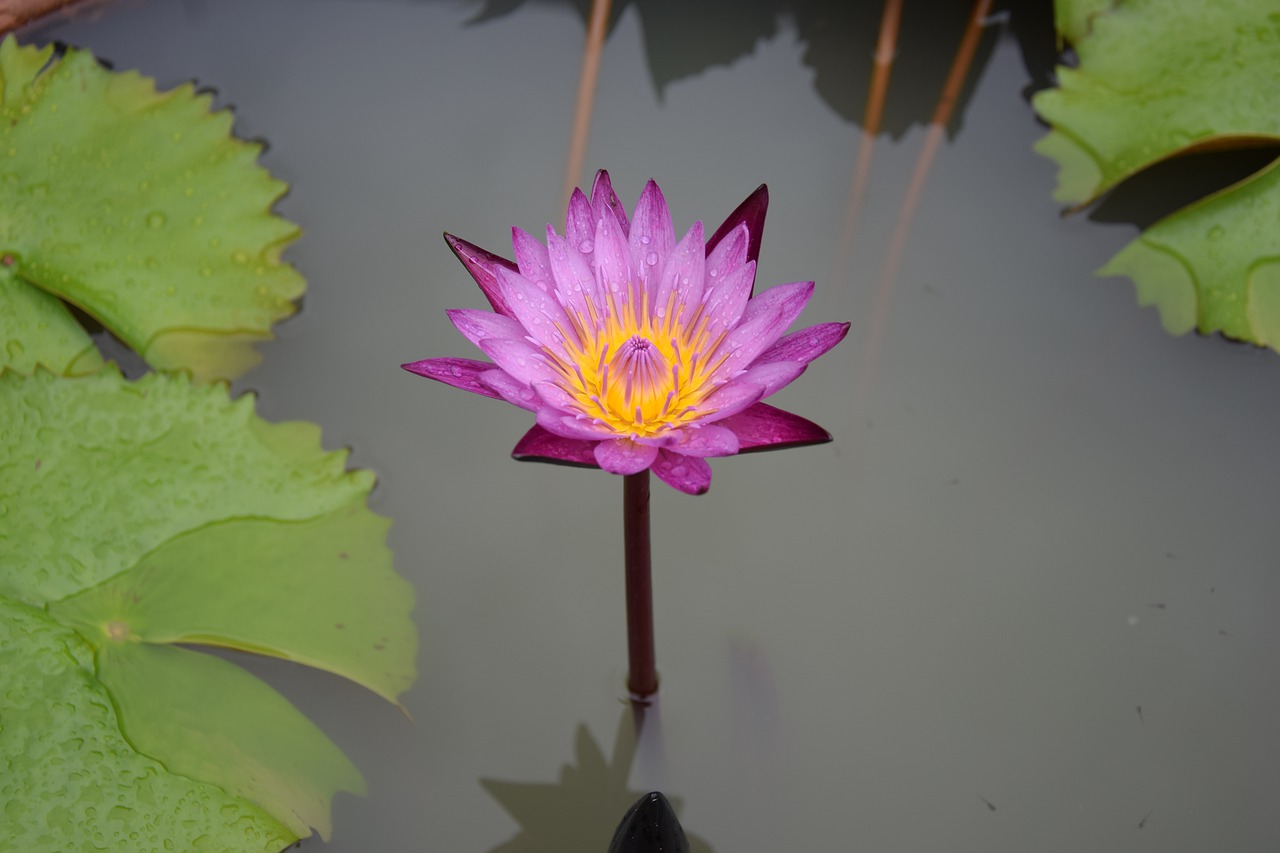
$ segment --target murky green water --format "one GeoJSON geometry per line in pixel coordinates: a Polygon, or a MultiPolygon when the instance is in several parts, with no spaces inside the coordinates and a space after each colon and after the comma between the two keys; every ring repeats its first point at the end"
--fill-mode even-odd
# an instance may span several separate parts
{"type": "MultiPolygon", "coordinates": [[[[924,131],[902,119],[881,141],[848,273],[833,278],[858,131],[836,108],[859,115],[866,76],[847,83],[804,64],[809,45],[829,36],[821,15],[795,18],[744,6],[743,20],[777,21],[749,55],[655,87],[644,45],[680,21],[626,10],[606,46],[584,179],[604,165],[629,205],[650,176],[662,184],[681,233],[698,217],[714,225],[762,180],[772,195],[759,282],[819,281],[804,321],[853,320],[851,337],[772,401],[819,422],[836,436],[829,446],[715,461],[712,492],[694,499],[655,485],[655,588],[663,693],[636,740],[622,694],[621,481],[599,473],[511,462],[507,452],[531,422],[527,413],[403,373],[400,362],[473,353],[442,312],[485,302],[438,236],[444,229],[506,254],[509,226],[562,222],[561,185],[584,29],[570,6],[532,4],[472,26],[477,4],[341,0],[125,2],[90,20],[43,31],[173,85],[193,77],[236,107],[238,132],[271,141],[264,163],[294,187],[279,209],[306,229],[289,256],[311,283],[304,307],[240,387],[257,390],[265,417],[320,422],[328,447],[353,446],[352,463],[378,470],[377,510],[390,516],[398,569],[417,586],[423,678],[405,700],[414,722],[350,684],[278,663],[256,665],[332,735],[368,777],[369,797],[338,797],[333,840],[303,847],[336,851],[602,851],[629,800],[653,787],[681,800],[685,828],[716,851],[1183,851],[1271,849],[1280,783],[1276,502],[1280,356],[1216,339],[1168,338],[1125,281],[1091,277],[1136,228],[1060,217],[1050,197],[1056,167],[1029,150],[1041,132],[1020,94],[1029,77],[1015,39],[990,37],[962,120],[930,171],[884,323],[874,321],[877,285],[924,131]]],[[[933,100],[903,105],[894,92],[936,91],[954,47],[930,66],[902,47],[891,107],[927,117],[933,100]]],[[[682,49],[733,54],[734,27],[703,27],[682,49]]],[[[670,68],[697,67],[696,56],[671,53],[670,68]]],[[[869,60],[869,33],[849,49],[869,60]]]]}

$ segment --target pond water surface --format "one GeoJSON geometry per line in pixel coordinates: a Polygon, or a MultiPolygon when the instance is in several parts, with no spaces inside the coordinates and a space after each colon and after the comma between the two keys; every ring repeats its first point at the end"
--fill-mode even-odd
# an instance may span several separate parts
{"type": "Polygon", "coordinates": [[[625,8],[606,43],[583,179],[605,166],[628,207],[651,176],[663,187],[681,233],[697,218],[713,226],[762,181],[772,193],[757,286],[814,278],[818,289],[801,322],[852,320],[850,337],[772,401],[820,423],[836,437],[830,445],[715,461],[712,491],[695,499],[654,483],[654,570],[661,694],[638,735],[625,703],[620,480],[597,472],[513,462],[507,454],[530,423],[528,413],[409,375],[398,364],[430,356],[478,356],[445,319],[446,307],[484,307],[483,298],[439,237],[444,229],[505,255],[510,227],[563,223],[561,188],[585,27],[573,5],[521,3],[479,23],[480,4],[359,0],[157,1],[112,5],[97,18],[40,30],[172,86],[193,77],[236,109],[238,133],[271,141],[263,163],[293,187],[278,209],[306,232],[287,255],[310,281],[305,305],[238,388],[256,390],[264,417],[319,422],[328,447],[352,446],[352,464],[379,472],[374,508],[391,517],[397,569],[417,587],[422,677],[404,701],[414,720],[341,680],[273,662],[253,664],[323,727],[366,774],[368,797],[338,796],[333,839],[303,849],[350,852],[605,851],[613,825],[640,792],[664,790],[702,851],[1237,851],[1275,849],[1280,776],[1277,486],[1280,356],[1217,338],[1168,337],[1127,281],[1091,275],[1138,231],[1133,224],[1061,217],[1050,197],[1057,167],[1029,149],[1043,131],[1024,100],[1029,52],[998,23],[984,39],[970,92],[924,186],[886,312],[875,307],[887,250],[958,31],[922,52],[903,41],[889,98],[895,123],[878,141],[868,195],[848,264],[836,260],[858,139],[866,69],[842,83],[840,64],[810,67],[819,42],[831,57],[871,59],[866,30],[842,53],[822,18],[749,3],[721,28],[625,8]]]}

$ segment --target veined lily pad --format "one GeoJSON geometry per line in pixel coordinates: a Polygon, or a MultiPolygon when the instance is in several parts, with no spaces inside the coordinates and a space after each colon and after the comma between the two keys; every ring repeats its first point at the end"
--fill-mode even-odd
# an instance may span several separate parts
{"type": "Polygon", "coordinates": [[[58,372],[82,372],[85,337],[64,342],[45,355],[37,341],[63,341],[67,320],[47,305],[33,310],[37,297],[19,291],[34,288],[82,309],[159,369],[188,369],[197,379],[234,378],[258,362],[251,343],[270,337],[269,326],[292,313],[305,285],[295,270],[280,261],[280,253],[299,229],[269,211],[286,188],[256,164],[261,146],[232,138],[230,112],[210,112],[210,95],[196,93],[190,83],[164,93],[136,72],[108,72],[87,51],[69,50],[60,58],[49,48],[20,47],[11,35],[0,43],[0,262],[10,275],[0,287],[0,300],[22,306],[0,308],[0,335],[24,342],[20,353],[0,347],[0,365],[28,371],[34,361],[58,372]]]}
{"type": "Polygon", "coordinates": [[[413,589],[393,572],[385,540],[388,523],[364,506],[372,475],[344,470],[344,453],[322,453],[316,427],[298,423],[268,424],[255,416],[249,396],[230,403],[222,386],[195,386],[181,376],[151,373],[133,384],[109,369],[80,379],[59,378],[47,372],[0,375],[0,519],[0,626],[0,751],[10,768],[1,790],[12,814],[13,850],[66,849],[160,850],[165,840],[181,849],[278,849],[314,828],[328,835],[330,798],[337,790],[360,791],[364,785],[356,769],[299,711],[255,677],[225,661],[175,644],[206,644],[278,656],[342,675],[394,701],[413,681],[417,634],[410,619],[413,589]],[[92,759],[95,784],[66,773],[92,759]],[[117,825],[86,818],[88,811],[120,821],[117,825]]]}
{"type": "MultiPolygon", "coordinates": [[[[1060,88],[1038,94],[1034,107],[1054,128],[1036,147],[1060,163],[1057,200],[1083,206],[1133,174],[1161,160],[1191,152],[1280,143],[1280,8],[1253,0],[1127,0],[1057,0],[1059,33],[1074,45],[1080,67],[1059,69],[1060,88]]],[[[1159,308],[1166,329],[1177,334],[1193,328],[1280,348],[1280,179],[1275,162],[1255,175],[1164,218],[1124,249],[1100,273],[1134,278],[1142,302],[1159,308]]]]}

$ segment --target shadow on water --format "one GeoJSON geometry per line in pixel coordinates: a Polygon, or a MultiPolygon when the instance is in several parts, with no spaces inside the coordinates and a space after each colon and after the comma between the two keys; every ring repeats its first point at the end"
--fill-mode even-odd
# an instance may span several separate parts
{"type": "MultiPolygon", "coordinates": [[[[693,4],[684,0],[618,0],[612,4],[610,32],[624,13],[633,6],[640,19],[651,80],[660,98],[668,85],[716,66],[725,66],[752,53],[759,42],[778,36],[781,20],[790,19],[804,48],[803,63],[814,70],[814,87],[825,103],[847,121],[860,125],[872,70],[872,62],[883,3],[840,0],[707,0],[693,4]]],[[[923,3],[906,0],[882,129],[895,139],[928,122],[954,56],[957,43],[971,13],[970,2],[923,3]]],[[[1048,87],[1056,57],[1051,4],[1048,0],[1003,0],[994,4],[993,19],[1003,19],[1019,45],[1031,81],[1027,91],[1048,87]]],[[[568,4],[581,16],[585,26],[591,6],[590,0],[485,0],[472,25],[504,17],[530,2],[568,4]]],[[[975,72],[969,76],[947,130],[953,137],[962,124],[964,108],[990,55],[999,28],[989,26],[975,56],[975,72]]]]}
{"type": "Polygon", "coordinates": [[[1104,223],[1131,223],[1145,230],[1161,219],[1212,194],[1248,178],[1270,165],[1280,154],[1280,147],[1266,146],[1187,154],[1162,161],[1128,178],[1105,196],[1089,213],[1089,220],[1104,223]]]}
{"type": "MultiPolygon", "coordinates": [[[[520,782],[482,778],[479,783],[521,826],[517,836],[492,849],[492,853],[541,853],[552,850],[562,853],[605,853],[619,823],[645,792],[629,788],[628,782],[647,717],[652,731],[658,708],[634,705],[624,708],[619,720],[611,757],[607,758],[584,723],[576,731],[573,762],[562,765],[557,783],[520,782]]],[[[690,853],[712,853],[711,845],[691,833],[687,833],[690,853]]],[[[681,800],[672,796],[670,800],[677,814],[682,810],[681,800]]]]}

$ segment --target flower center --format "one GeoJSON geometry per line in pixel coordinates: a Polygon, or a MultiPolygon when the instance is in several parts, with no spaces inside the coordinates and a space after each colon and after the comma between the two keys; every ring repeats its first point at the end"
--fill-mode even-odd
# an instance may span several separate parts
{"type": "Polygon", "coordinates": [[[697,407],[717,386],[710,380],[718,359],[712,359],[725,334],[712,335],[698,310],[684,322],[677,319],[681,309],[674,299],[656,316],[651,316],[645,296],[626,298],[620,306],[611,293],[604,306],[587,303],[585,316],[566,306],[576,333],[566,335],[568,362],[548,352],[549,360],[561,375],[560,386],[571,396],[576,413],[626,436],[648,437],[691,422],[711,412],[697,407]]]}

